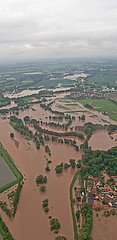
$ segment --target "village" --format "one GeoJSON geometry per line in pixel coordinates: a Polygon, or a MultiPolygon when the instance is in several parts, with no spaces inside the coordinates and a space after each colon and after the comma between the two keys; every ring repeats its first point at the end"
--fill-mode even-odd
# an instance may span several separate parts
{"type": "Polygon", "coordinates": [[[106,209],[113,210],[113,213],[116,214],[117,206],[117,177],[115,176],[114,176],[110,178],[107,176],[105,177],[108,177],[107,181],[101,182],[100,179],[95,179],[89,176],[89,178],[87,182],[87,201],[92,208],[93,209],[95,210],[100,209],[106,209]]]}
{"type": "MultiPolygon", "coordinates": [[[[110,179],[106,172],[103,172],[103,178],[104,179],[102,182],[102,178],[94,178],[91,176],[88,177],[88,180],[84,180],[84,189],[86,189],[86,193],[84,192],[82,187],[81,185],[81,181],[80,176],[77,177],[75,182],[74,184],[74,188],[73,197],[75,198],[74,201],[74,208],[76,219],[78,233],[81,228],[84,223],[85,225],[85,217],[82,212],[83,200],[84,196],[86,196],[86,201],[92,210],[98,212],[98,211],[102,213],[102,216],[109,217],[110,215],[114,215],[117,214],[117,176],[112,176],[110,179]]],[[[98,213],[96,215],[98,218],[98,213]]]]}

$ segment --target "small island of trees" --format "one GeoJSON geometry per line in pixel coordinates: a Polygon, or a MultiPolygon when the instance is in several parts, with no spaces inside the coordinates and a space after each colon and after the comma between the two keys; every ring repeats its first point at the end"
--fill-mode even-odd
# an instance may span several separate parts
{"type": "Polygon", "coordinates": [[[43,178],[43,175],[39,175],[38,177],[37,175],[36,181],[37,185],[45,183],[47,183],[47,177],[45,175],[43,178]]]}

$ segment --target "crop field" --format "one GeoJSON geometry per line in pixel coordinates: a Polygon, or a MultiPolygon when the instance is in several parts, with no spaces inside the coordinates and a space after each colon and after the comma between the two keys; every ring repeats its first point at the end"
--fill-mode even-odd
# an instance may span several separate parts
{"type": "Polygon", "coordinates": [[[112,71],[100,72],[99,70],[99,73],[93,76],[91,76],[87,78],[87,82],[92,83],[96,83],[98,87],[99,86],[114,87],[116,87],[117,85],[117,71],[112,71]]]}

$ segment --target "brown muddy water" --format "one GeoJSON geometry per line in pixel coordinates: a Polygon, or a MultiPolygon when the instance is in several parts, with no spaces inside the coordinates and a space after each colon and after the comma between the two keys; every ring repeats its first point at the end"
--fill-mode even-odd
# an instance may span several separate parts
{"type": "MultiPolygon", "coordinates": [[[[52,105],[52,109],[54,110],[58,110],[62,112],[66,112],[67,113],[75,116],[79,118],[79,116],[81,117],[83,113],[85,116],[85,122],[91,122],[95,124],[101,124],[103,125],[109,123],[116,124],[116,121],[113,120],[108,117],[110,116],[106,116],[102,114],[102,113],[95,110],[88,109],[83,106],[84,105],[80,103],[75,101],[75,102],[70,99],[66,103],[63,98],[62,102],[60,97],[52,105]]],[[[80,126],[83,126],[84,122],[80,121],[78,121],[80,126]]],[[[74,122],[72,123],[74,127],[74,122]]]]}
{"type": "Polygon", "coordinates": [[[114,137],[112,140],[107,131],[108,130],[98,130],[98,131],[96,130],[91,137],[89,141],[89,146],[93,147],[92,148],[92,150],[105,150],[105,151],[115,146],[117,146],[117,141],[115,141],[114,137]]]}
{"type": "Polygon", "coordinates": [[[117,238],[117,214],[113,216],[112,215],[109,217],[102,216],[103,212],[102,211],[98,212],[99,216],[98,218],[96,215],[97,212],[93,212],[93,227],[92,234],[93,240],[116,240],[117,238]]]}
{"type": "Polygon", "coordinates": [[[45,121],[49,122],[50,120],[49,121],[49,116],[54,116],[56,115],[47,110],[46,112],[42,107],[41,109],[40,104],[36,104],[33,106],[34,107],[32,108],[36,110],[29,109],[26,110],[22,112],[19,112],[19,114],[18,118],[22,118],[22,119],[26,116],[28,115],[30,118],[36,118],[34,119],[39,120],[42,121],[40,120],[47,122],[45,121]]]}
{"type": "MultiPolygon", "coordinates": [[[[9,229],[15,239],[16,240],[55,240],[55,235],[50,230],[50,226],[48,216],[51,216],[56,218],[60,221],[61,227],[59,234],[65,236],[69,240],[73,240],[73,225],[70,205],[69,192],[69,187],[73,177],[75,170],[72,169],[64,170],[62,174],[57,175],[55,172],[56,165],[62,162],[69,162],[69,158],[74,158],[76,161],[81,158],[81,152],[76,152],[73,147],[66,144],[61,144],[53,142],[48,143],[51,151],[51,157],[46,154],[43,146],[40,150],[36,150],[35,146],[31,141],[29,145],[23,136],[13,130],[13,129],[9,124],[7,120],[0,120],[0,128],[1,142],[6,149],[13,158],[15,163],[19,170],[23,173],[24,177],[24,184],[21,192],[17,210],[14,219],[9,219],[7,215],[0,208],[0,213],[2,217],[9,229]],[[47,189],[45,193],[41,193],[36,185],[35,180],[38,174],[46,175],[48,179],[46,186],[47,189]],[[49,201],[49,213],[45,214],[44,210],[42,208],[42,201],[47,197],[49,201]],[[46,159],[53,161],[50,165],[51,172],[47,173],[45,171],[46,163],[46,159]],[[12,141],[9,135],[11,131],[15,133],[15,141],[12,141]]],[[[116,145],[115,139],[111,139],[106,130],[96,131],[92,136],[89,142],[89,144],[93,149],[106,150],[116,145]]],[[[18,116],[22,118],[27,115],[31,116],[37,119],[46,117],[52,115],[49,111],[45,111],[36,105],[35,107],[39,111],[34,111],[28,110],[24,112],[18,116]]]]}
{"type": "Polygon", "coordinates": [[[50,215],[56,218],[60,221],[61,227],[59,234],[66,236],[68,240],[73,239],[73,227],[69,196],[69,187],[74,174],[76,170],[69,169],[65,171],[60,175],[55,174],[55,166],[62,162],[68,162],[70,158],[74,158],[77,160],[81,157],[81,153],[75,151],[73,147],[62,144],[56,143],[50,143],[49,145],[51,152],[52,156],[50,157],[45,153],[44,148],[37,150],[32,142],[29,146],[21,135],[15,132],[15,138],[19,143],[19,148],[16,147],[14,143],[9,136],[9,133],[13,130],[6,120],[0,120],[1,142],[15,161],[15,163],[20,170],[25,176],[24,185],[21,193],[17,211],[14,219],[9,219],[7,215],[0,209],[1,216],[5,222],[13,236],[17,240],[31,240],[35,239],[46,240],[54,240],[56,235],[51,233],[50,228],[48,216],[50,215]],[[43,174],[47,176],[48,180],[46,185],[47,189],[45,193],[41,193],[36,185],[35,180],[38,174],[43,174]],[[45,214],[41,206],[42,202],[47,197],[49,201],[49,213],[45,214]],[[51,171],[47,174],[45,171],[46,161],[46,157],[48,160],[52,160],[50,167],[51,171]]]}
{"type": "MultiPolygon", "coordinates": [[[[65,121],[63,118],[63,121],[57,120],[49,120],[49,116],[55,116],[55,114],[47,110],[47,111],[40,107],[40,104],[35,104],[34,106],[33,104],[33,109],[35,109],[35,111],[31,109],[28,109],[22,112],[19,112],[19,116],[18,117],[23,119],[24,117],[28,115],[30,118],[34,118],[40,121],[42,120],[43,121],[48,123],[51,122],[60,123],[62,126],[62,124],[67,122],[68,120],[65,121]]],[[[72,124],[71,124],[68,129],[69,131],[71,127],[73,127],[73,131],[75,130],[74,126],[82,126],[87,122],[92,122],[93,124],[97,124],[102,123],[100,124],[104,125],[104,122],[99,119],[97,118],[99,117],[91,117],[94,116],[94,115],[88,112],[82,113],[84,112],[78,112],[74,113],[71,113],[71,115],[75,116],[75,120],[72,120],[72,124]],[[82,114],[85,114],[86,120],[84,121],[80,120],[79,122],[79,115],[81,118],[82,114]]],[[[65,109],[59,109],[55,107],[55,103],[51,105],[53,110],[58,110],[62,112],[65,112],[65,109]]],[[[61,129],[56,127],[56,128],[50,126],[49,128],[52,130],[59,131],[65,131],[61,129]]],[[[48,129],[48,125],[46,128],[46,125],[42,125],[42,128],[48,129]]],[[[55,101],[58,102],[58,101],[59,100],[55,101]]],[[[72,108],[72,106],[69,107],[72,108]]]]}
{"type": "Polygon", "coordinates": [[[4,95],[4,97],[8,97],[12,99],[12,98],[23,97],[28,96],[33,94],[37,94],[40,90],[41,91],[46,89],[40,89],[36,90],[23,90],[22,92],[18,93],[12,93],[6,92],[4,95]]]}

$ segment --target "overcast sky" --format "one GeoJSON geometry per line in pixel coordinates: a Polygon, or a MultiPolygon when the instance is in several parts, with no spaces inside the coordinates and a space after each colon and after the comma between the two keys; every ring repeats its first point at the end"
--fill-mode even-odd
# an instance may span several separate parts
{"type": "Polygon", "coordinates": [[[33,59],[66,57],[103,56],[116,56],[117,52],[117,0],[0,0],[0,60],[22,60],[33,59]]]}

